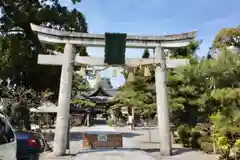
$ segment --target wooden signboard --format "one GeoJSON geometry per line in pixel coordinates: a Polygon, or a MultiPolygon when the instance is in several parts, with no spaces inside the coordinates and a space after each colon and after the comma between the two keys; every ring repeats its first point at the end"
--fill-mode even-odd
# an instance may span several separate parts
{"type": "Polygon", "coordinates": [[[120,133],[97,133],[85,132],[87,133],[83,133],[83,147],[96,148],[121,148],[123,145],[123,141],[122,134],[120,133]]]}

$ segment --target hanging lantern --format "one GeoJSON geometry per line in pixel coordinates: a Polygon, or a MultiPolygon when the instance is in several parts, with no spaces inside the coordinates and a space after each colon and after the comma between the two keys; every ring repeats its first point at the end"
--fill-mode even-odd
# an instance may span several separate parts
{"type": "Polygon", "coordinates": [[[83,78],[84,77],[86,76],[86,72],[85,67],[82,66],[80,70],[80,74],[83,78]]]}
{"type": "Polygon", "coordinates": [[[145,66],[144,69],[144,76],[147,77],[151,76],[151,74],[150,70],[148,66],[145,66]]]}

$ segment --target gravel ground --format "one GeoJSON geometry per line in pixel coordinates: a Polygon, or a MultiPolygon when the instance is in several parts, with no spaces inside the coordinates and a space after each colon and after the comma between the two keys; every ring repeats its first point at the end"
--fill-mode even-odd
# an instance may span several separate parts
{"type": "Polygon", "coordinates": [[[153,159],[162,160],[192,160],[190,159],[199,160],[216,160],[217,155],[209,155],[199,151],[195,151],[190,149],[183,148],[179,145],[175,144],[173,146],[173,156],[169,157],[161,157],[159,153],[159,147],[158,130],[155,128],[147,129],[149,128],[143,128],[137,127],[134,131],[130,131],[128,127],[120,127],[114,128],[117,132],[121,132],[124,136],[123,143],[123,149],[111,150],[101,149],[88,151],[82,148],[81,140],[82,138],[82,133],[88,130],[109,130],[110,127],[102,126],[94,126],[90,128],[82,127],[73,127],[71,130],[70,156],[60,157],[55,157],[51,156],[51,153],[46,153],[40,156],[40,160],[73,160],[71,159],[80,160],[92,160],[96,159],[99,160],[104,159],[102,160],[109,159],[120,160],[124,159],[127,160],[133,157],[137,158],[138,157],[145,160],[155,160],[153,159]]]}

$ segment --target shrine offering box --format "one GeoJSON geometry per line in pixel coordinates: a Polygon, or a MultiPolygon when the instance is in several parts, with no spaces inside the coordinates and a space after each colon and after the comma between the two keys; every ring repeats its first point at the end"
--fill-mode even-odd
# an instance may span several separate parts
{"type": "Polygon", "coordinates": [[[113,132],[96,132],[90,131],[92,132],[87,132],[83,133],[83,147],[94,148],[121,148],[123,145],[123,137],[121,133],[113,132]]]}

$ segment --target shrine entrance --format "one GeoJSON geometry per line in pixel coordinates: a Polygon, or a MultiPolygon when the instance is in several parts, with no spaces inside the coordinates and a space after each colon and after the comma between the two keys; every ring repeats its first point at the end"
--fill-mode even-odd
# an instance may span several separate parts
{"type": "Polygon", "coordinates": [[[84,113],[84,118],[86,119],[87,116],[90,116],[91,122],[84,122],[84,125],[89,127],[90,126],[96,124],[106,124],[106,121],[108,117],[108,110],[111,105],[110,99],[115,95],[116,89],[104,89],[102,85],[98,85],[90,94],[77,98],[80,99],[87,99],[96,104],[94,107],[86,108],[84,107],[86,106],[76,105],[74,106],[75,110],[79,110],[80,112],[84,113]]]}
{"type": "Polygon", "coordinates": [[[88,95],[88,99],[96,103],[96,110],[94,115],[95,121],[92,123],[97,124],[106,124],[106,120],[108,119],[108,115],[107,113],[109,108],[111,104],[110,100],[115,95],[116,89],[104,89],[103,86],[99,85],[92,93],[88,95]],[[100,115],[102,116],[99,116],[100,115]]]}
{"type": "MultiPolygon", "coordinates": [[[[45,65],[58,65],[62,66],[59,95],[58,106],[54,144],[54,155],[64,155],[66,149],[68,126],[70,100],[71,96],[73,65],[83,64],[93,66],[106,66],[105,62],[106,58],[92,57],[83,57],[74,55],[76,45],[80,45],[98,47],[104,47],[107,39],[104,35],[60,31],[31,24],[31,27],[33,31],[37,32],[38,37],[43,43],[58,44],[65,44],[64,54],[60,55],[44,55],[42,54],[38,55],[38,63],[45,65]]],[[[195,38],[197,32],[187,32],[187,33],[171,35],[157,36],[132,36],[126,35],[126,39],[124,47],[129,48],[147,48],[155,50],[155,57],[147,59],[128,58],[122,59],[125,63],[121,66],[134,68],[140,65],[146,65],[153,64],[156,66],[155,71],[156,93],[159,135],[160,139],[160,152],[162,156],[170,156],[172,151],[169,121],[169,114],[166,81],[166,68],[173,68],[178,66],[187,64],[189,60],[183,59],[165,59],[164,49],[169,49],[183,47],[187,46],[191,40],[195,38]]],[[[116,57],[121,55],[115,55],[116,57]]]]}

